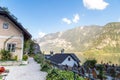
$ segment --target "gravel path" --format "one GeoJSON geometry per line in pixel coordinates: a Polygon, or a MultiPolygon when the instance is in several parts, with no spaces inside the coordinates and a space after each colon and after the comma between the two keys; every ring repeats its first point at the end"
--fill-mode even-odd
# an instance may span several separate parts
{"type": "Polygon", "coordinates": [[[46,80],[46,77],[47,73],[45,72],[40,71],[40,65],[36,63],[33,59],[34,58],[29,58],[29,64],[28,65],[18,66],[8,66],[4,68],[11,70],[10,71],[7,77],[7,80],[46,80]]]}

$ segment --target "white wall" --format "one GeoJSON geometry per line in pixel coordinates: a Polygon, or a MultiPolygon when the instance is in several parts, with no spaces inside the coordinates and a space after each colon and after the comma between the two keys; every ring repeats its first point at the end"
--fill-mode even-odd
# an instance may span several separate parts
{"type": "Polygon", "coordinates": [[[69,56],[60,64],[63,65],[67,65],[71,67],[75,66],[73,65],[76,64],[77,66],[77,62],[75,61],[74,60],[71,56],[69,56]],[[67,59],[70,58],[70,61],[67,59]]]}

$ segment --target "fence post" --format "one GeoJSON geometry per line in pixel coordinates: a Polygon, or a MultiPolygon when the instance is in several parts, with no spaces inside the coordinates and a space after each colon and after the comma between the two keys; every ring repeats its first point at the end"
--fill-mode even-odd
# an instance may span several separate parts
{"type": "Polygon", "coordinates": [[[75,72],[73,72],[74,74],[74,80],[76,80],[76,76],[75,72]]]}

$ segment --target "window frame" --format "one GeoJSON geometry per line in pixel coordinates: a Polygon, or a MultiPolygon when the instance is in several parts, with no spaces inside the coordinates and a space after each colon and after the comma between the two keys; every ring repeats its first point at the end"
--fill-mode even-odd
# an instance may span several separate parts
{"type": "Polygon", "coordinates": [[[7,43],[7,50],[11,52],[15,52],[16,50],[16,43],[7,43]]]}
{"type": "Polygon", "coordinates": [[[9,23],[8,22],[4,22],[3,25],[3,29],[8,29],[9,27],[9,23]]]}

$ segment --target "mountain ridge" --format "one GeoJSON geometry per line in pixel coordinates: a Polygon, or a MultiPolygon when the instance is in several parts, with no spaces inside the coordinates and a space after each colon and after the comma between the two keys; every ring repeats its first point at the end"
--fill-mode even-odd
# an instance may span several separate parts
{"type": "MultiPolygon", "coordinates": [[[[52,51],[59,52],[60,50],[64,48],[65,50],[66,51],[71,52],[69,51],[76,52],[82,52],[92,49],[102,49],[106,51],[106,52],[110,52],[110,50],[107,50],[110,44],[111,46],[109,47],[113,47],[111,49],[115,46],[119,46],[117,47],[119,50],[120,41],[119,43],[120,39],[120,22],[113,22],[109,23],[103,26],[94,25],[88,26],[82,26],[71,29],[61,32],[54,33],[48,34],[43,37],[38,39],[38,43],[40,44],[41,48],[43,51],[47,51],[48,52],[52,50],[52,51]]],[[[118,52],[120,51],[115,51],[118,52]]],[[[115,52],[114,50],[113,52],[115,52]]]]}

